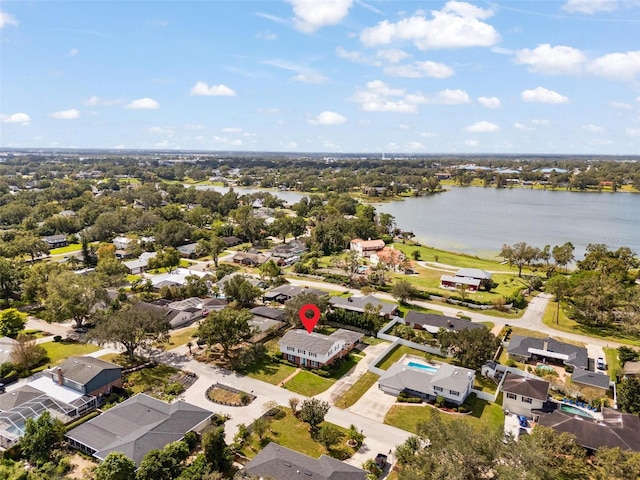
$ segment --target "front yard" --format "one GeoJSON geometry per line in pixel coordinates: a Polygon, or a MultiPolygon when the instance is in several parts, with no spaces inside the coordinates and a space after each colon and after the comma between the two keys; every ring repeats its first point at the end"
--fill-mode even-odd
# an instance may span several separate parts
{"type": "Polygon", "coordinates": [[[355,382],[335,404],[335,406],[345,409],[353,405],[374,385],[379,378],[379,376],[371,372],[367,372],[355,382]]]}
{"type": "Polygon", "coordinates": [[[323,377],[307,370],[303,370],[296,375],[290,380],[284,384],[284,388],[306,396],[313,396],[323,392],[329,388],[350,370],[360,361],[362,357],[352,354],[344,361],[339,365],[329,371],[330,377],[323,377]]]}
{"type": "Polygon", "coordinates": [[[49,359],[48,364],[53,365],[59,363],[69,357],[74,356],[81,356],[100,350],[100,347],[96,345],[69,341],[52,342],[54,341],[40,344],[45,350],[49,359]]]}

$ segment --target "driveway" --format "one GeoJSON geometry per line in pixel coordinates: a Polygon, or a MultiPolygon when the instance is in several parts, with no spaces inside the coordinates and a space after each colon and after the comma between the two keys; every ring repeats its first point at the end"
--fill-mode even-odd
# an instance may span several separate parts
{"type": "Polygon", "coordinates": [[[353,405],[346,410],[357,414],[362,415],[382,423],[389,409],[396,404],[396,397],[385,393],[378,388],[378,384],[376,383],[353,405]]]}

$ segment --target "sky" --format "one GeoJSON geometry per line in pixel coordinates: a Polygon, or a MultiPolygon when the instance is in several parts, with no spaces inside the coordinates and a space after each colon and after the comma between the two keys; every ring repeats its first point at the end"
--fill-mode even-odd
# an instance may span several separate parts
{"type": "Polygon", "coordinates": [[[348,152],[435,154],[441,153],[564,154],[640,154],[640,0],[498,1],[494,2],[369,0],[151,1],[4,1],[0,1],[0,147],[156,149],[231,151],[348,152]]]}

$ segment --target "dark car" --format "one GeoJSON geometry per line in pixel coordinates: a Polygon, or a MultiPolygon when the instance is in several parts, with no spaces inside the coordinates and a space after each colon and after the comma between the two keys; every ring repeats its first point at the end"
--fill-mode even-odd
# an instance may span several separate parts
{"type": "Polygon", "coordinates": [[[382,468],[386,465],[388,456],[379,452],[375,458],[375,462],[378,467],[382,468]]]}
{"type": "Polygon", "coordinates": [[[83,334],[88,332],[87,328],[83,327],[79,327],[74,330],[75,333],[83,334]]]}

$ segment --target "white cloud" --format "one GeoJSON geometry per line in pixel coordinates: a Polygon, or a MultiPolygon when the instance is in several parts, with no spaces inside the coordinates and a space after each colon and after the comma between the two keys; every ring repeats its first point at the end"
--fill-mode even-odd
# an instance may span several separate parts
{"type": "Polygon", "coordinates": [[[345,117],[335,112],[329,111],[323,111],[316,117],[307,119],[307,122],[312,125],[335,125],[344,123],[348,120],[345,117]]]}
{"type": "Polygon", "coordinates": [[[470,102],[470,98],[466,91],[459,89],[452,90],[450,89],[446,89],[441,91],[433,98],[427,99],[426,103],[435,104],[455,105],[468,103],[470,102]]]}
{"type": "Polygon", "coordinates": [[[240,133],[242,132],[242,128],[234,127],[225,127],[227,128],[222,128],[222,132],[227,133],[240,133]]]}
{"type": "Polygon", "coordinates": [[[538,87],[534,89],[527,90],[521,91],[521,97],[525,102],[548,103],[555,104],[566,103],[569,101],[568,97],[562,95],[552,90],[547,89],[543,87],[538,87]]]}
{"type": "Polygon", "coordinates": [[[49,117],[56,119],[67,120],[71,120],[76,119],[80,117],[80,112],[76,109],[71,109],[67,110],[59,111],[49,114],[49,117]]]}
{"type": "Polygon", "coordinates": [[[420,151],[425,149],[425,147],[422,143],[414,141],[415,142],[409,142],[406,147],[408,151],[409,150],[420,151]]]}
{"type": "Polygon", "coordinates": [[[621,80],[633,80],[640,71],[640,50],[635,51],[630,51],[622,53],[613,53],[605,55],[595,59],[588,65],[587,70],[591,73],[595,75],[621,80]]]}
{"type": "Polygon", "coordinates": [[[549,44],[539,44],[534,50],[523,49],[516,52],[515,57],[516,63],[530,66],[529,70],[533,72],[552,75],[578,73],[586,60],[585,56],[580,50],[567,46],[552,46],[549,44]]]}
{"type": "Polygon", "coordinates": [[[379,80],[374,80],[366,84],[366,89],[358,89],[354,95],[346,100],[361,104],[360,108],[365,111],[389,112],[408,113],[417,113],[417,106],[406,101],[404,97],[406,96],[404,89],[395,89],[390,87],[385,83],[379,80]]]}
{"type": "Polygon", "coordinates": [[[292,80],[295,81],[304,83],[317,84],[325,83],[328,79],[327,77],[319,73],[315,72],[304,72],[306,73],[301,73],[292,77],[292,80]]]}
{"type": "Polygon", "coordinates": [[[479,141],[477,140],[473,140],[469,139],[464,141],[464,144],[468,146],[475,147],[479,145],[479,141]]]}
{"type": "Polygon", "coordinates": [[[1,115],[0,117],[3,123],[17,124],[21,124],[23,126],[28,126],[30,122],[30,117],[28,114],[19,112],[20,113],[16,113],[8,115],[1,115]]]}
{"type": "Polygon", "coordinates": [[[566,11],[574,13],[579,13],[592,14],[601,11],[610,12],[616,10],[618,5],[618,0],[567,0],[567,1],[562,8],[566,11]]]}
{"type": "Polygon", "coordinates": [[[633,105],[627,103],[615,101],[610,101],[610,106],[617,109],[626,110],[630,110],[634,108],[633,105]]]}
{"type": "Polygon", "coordinates": [[[480,121],[466,127],[464,130],[469,132],[478,133],[491,133],[499,131],[500,127],[496,124],[486,121],[480,121]]]}
{"type": "Polygon", "coordinates": [[[293,141],[290,141],[285,143],[281,142],[280,144],[283,148],[287,150],[291,150],[295,149],[299,146],[298,143],[297,143],[293,141]]]}
{"type": "Polygon", "coordinates": [[[116,105],[120,103],[120,100],[108,100],[101,98],[97,96],[92,96],[83,102],[86,106],[111,106],[116,105]]]}
{"type": "Polygon", "coordinates": [[[400,49],[382,49],[377,52],[377,57],[391,63],[398,63],[404,59],[410,57],[410,55],[404,51],[400,49]]]}
{"type": "Polygon", "coordinates": [[[514,125],[515,128],[519,130],[526,131],[533,131],[536,129],[534,128],[518,122],[517,121],[514,125]]]}
{"type": "Polygon", "coordinates": [[[262,40],[266,40],[271,41],[276,40],[279,36],[275,33],[271,32],[258,32],[255,37],[262,40]]]}
{"type": "Polygon", "coordinates": [[[346,17],[353,2],[352,0],[286,0],[293,6],[294,18],[294,24],[297,29],[305,33],[313,33],[320,28],[324,26],[337,24],[346,17]]]}
{"type": "Polygon", "coordinates": [[[409,130],[411,127],[407,124],[398,124],[397,128],[403,130],[409,130]]]}
{"type": "Polygon", "coordinates": [[[545,119],[535,119],[531,122],[535,125],[547,125],[550,123],[549,120],[545,119]]]}
{"type": "Polygon", "coordinates": [[[12,15],[8,13],[1,11],[0,12],[0,29],[10,25],[12,26],[16,26],[16,28],[19,24],[19,23],[16,18],[12,15]]]}
{"type": "Polygon", "coordinates": [[[77,55],[79,52],[79,50],[75,48],[71,48],[67,53],[68,58],[69,57],[73,57],[77,55]]]}
{"type": "Polygon", "coordinates": [[[157,20],[153,20],[147,23],[148,25],[156,27],[165,27],[169,25],[169,21],[168,20],[160,19],[155,19],[157,20]]]}
{"type": "Polygon", "coordinates": [[[171,127],[166,127],[154,126],[156,127],[151,127],[147,129],[146,128],[146,133],[153,135],[162,135],[172,137],[174,134],[174,129],[171,127]]]}
{"type": "Polygon", "coordinates": [[[200,124],[188,124],[183,127],[187,130],[196,130],[196,131],[200,130],[204,130],[204,125],[200,124]]]}
{"type": "Polygon", "coordinates": [[[275,23],[282,24],[287,24],[288,22],[286,19],[273,15],[261,12],[256,12],[255,15],[260,17],[271,21],[275,23]]]}
{"type": "Polygon", "coordinates": [[[419,14],[401,20],[395,23],[385,20],[372,27],[363,30],[360,35],[361,41],[367,46],[386,45],[398,40],[406,40],[413,41],[417,48],[422,50],[442,48],[456,48],[478,46],[491,46],[499,41],[500,36],[491,24],[480,21],[493,15],[493,11],[489,9],[482,9],[465,2],[460,2],[451,0],[440,11],[432,10],[430,20],[419,14]]]}
{"type": "Polygon", "coordinates": [[[635,137],[640,137],[640,128],[627,128],[626,131],[627,135],[635,137]]]}
{"type": "Polygon", "coordinates": [[[199,81],[191,88],[190,93],[193,96],[235,96],[236,94],[232,89],[223,84],[208,86],[204,81],[199,81]]]}
{"type": "MultiPolygon", "coordinates": [[[[291,80],[306,83],[312,83],[317,84],[326,82],[328,78],[308,67],[285,60],[275,59],[273,60],[266,60],[260,63],[285,70],[296,72],[299,75],[293,76],[291,80]]],[[[337,52],[340,56],[339,47],[338,46],[337,52]]]]}
{"type": "Polygon", "coordinates": [[[125,106],[128,109],[159,109],[160,105],[158,101],[148,97],[143,98],[134,100],[125,106]]]}
{"type": "Polygon", "coordinates": [[[603,126],[599,126],[592,124],[587,124],[580,127],[584,130],[588,132],[594,133],[603,132],[604,130],[603,126]]]}
{"type": "Polygon", "coordinates": [[[478,102],[483,106],[490,109],[500,109],[501,107],[501,102],[499,98],[495,97],[478,97],[478,102]]]}
{"type": "Polygon", "coordinates": [[[436,134],[432,132],[424,132],[420,133],[420,136],[426,138],[432,138],[436,136],[436,134]]]}
{"type": "Polygon", "coordinates": [[[430,77],[435,78],[447,78],[455,74],[453,69],[445,64],[429,61],[417,61],[410,64],[388,66],[384,68],[384,73],[391,76],[414,78],[430,77]]]}

